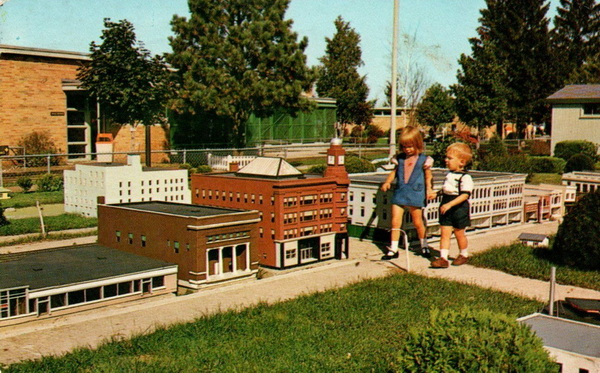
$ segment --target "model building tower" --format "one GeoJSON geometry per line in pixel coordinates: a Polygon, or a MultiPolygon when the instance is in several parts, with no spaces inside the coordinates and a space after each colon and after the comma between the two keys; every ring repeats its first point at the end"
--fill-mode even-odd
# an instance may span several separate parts
{"type": "Polygon", "coordinates": [[[334,258],[344,258],[348,256],[347,221],[347,194],[349,183],[348,175],[344,166],[344,152],[339,139],[334,139],[327,153],[328,163],[325,175],[305,175],[281,158],[267,157],[259,157],[236,172],[213,174],[192,174],[192,202],[198,204],[260,211],[258,247],[260,264],[274,268],[286,268],[334,258]]]}

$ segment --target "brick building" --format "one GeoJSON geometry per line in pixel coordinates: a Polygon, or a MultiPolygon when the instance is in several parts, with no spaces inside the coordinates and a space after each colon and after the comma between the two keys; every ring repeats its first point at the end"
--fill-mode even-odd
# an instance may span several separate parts
{"type": "MultiPolygon", "coordinates": [[[[145,151],[145,130],[141,127],[133,128],[129,126],[104,128],[98,120],[98,108],[95,100],[87,97],[84,90],[79,89],[79,83],[76,79],[78,67],[90,61],[89,54],[75,52],[0,45],[0,131],[2,135],[0,146],[8,146],[10,150],[9,155],[20,154],[21,150],[18,145],[22,137],[34,131],[47,132],[61,152],[70,154],[69,158],[80,158],[82,153],[96,153],[95,143],[98,133],[112,133],[114,140],[114,151],[119,152],[145,151]]],[[[168,142],[168,134],[165,128],[158,126],[151,126],[152,150],[165,149],[168,142]]],[[[153,161],[159,161],[164,155],[153,155],[153,161]]]]}
{"type": "Polygon", "coordinates": [[[181,286],[197,289],[206,284],[237,279],[255,274],[258,269],[257,239],[258,231],[259,213],[255,210],[248,211],[204,206],[153,201],[153,202],[128,203],[112,205],[98,204],[98,240],[99,244],[127,252],[159,260],[178,264],[178,282],[181,286]]]}
{"type": "Polygon", "coordinates": [[[238,171],[218,174],[192,174],[192,202],[197,204],[259,210],[261,219],[258,239],[260,264],[275,268],[287,268],[318,261],[348,256],[347,220],[347,193],[349,181],[344,164],[345,152],[339,139],[333,139],[327,153],[327,168],[323,176],[317,175],[305,175],[280,158],[259,157],[238,171]]]}

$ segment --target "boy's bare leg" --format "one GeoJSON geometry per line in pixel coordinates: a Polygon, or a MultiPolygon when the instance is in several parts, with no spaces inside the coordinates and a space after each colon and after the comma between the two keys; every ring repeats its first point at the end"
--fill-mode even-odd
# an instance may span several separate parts
{"type": "Polygon", "coordinates": [[[437,268],[445,268],[449,267],[448,256],[450,244],[450,240],[452,232],[452,226],[441,226],[440,249],[440,258],[435,259],[431,264],[432,267],[437,268]]]}
{"type": "Polygon", "coordinates": [[[454,229],[454,232],[460,252],[458,257],[454,260],[452,264],[456,266],[468,263],[468,256],[469,258],[467,247],[468,249],[468,240],[465,233],[465,229],[454,229]]]}

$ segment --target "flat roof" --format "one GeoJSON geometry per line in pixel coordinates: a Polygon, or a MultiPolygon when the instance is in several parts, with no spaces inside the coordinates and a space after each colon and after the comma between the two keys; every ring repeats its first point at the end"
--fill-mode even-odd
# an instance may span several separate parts
{"type": "Polygon", "coordinates": [[[27,47],[8,45],[0,44],[0,54],[8,54],[27,55],[39,57],[59,58],[64,59],[71,59],[88,61],[91,60],[89,53],[85,53],[70,51],[48,49],[27,47]]]}
{"type": "Polygon", "coordinates": [[[190,204],[156,201],[150,201],[146,202],[138,202],[114,204],[108,204],[108,206],[125,208],[134,210],[175,215],[186,217],[206,217],[251,211],[253,210],[246,210],[226,208],[190,204]]]}
{"type": "MultiPolygon", "coordinates": [[[[375,183],[379,184],[384,182],[389,174],[389,170],[384,172],[365,173],[357,174],[349,174],[350,182],[354,182],[375,183]]],[[[474,180],[480,180],[499,177],[514,176],[519,176],[526,177],[525,174],[510,173],[470,170],[468,172],[474,180]]],[[[440,168],[432,168],[432,171],[434,183],[442,183],[448,170],[440,168]]]]}
{"type": "Polygon", "coordinates": [[[591,357],[600,358],[600,326],[580,322],[541,314],[533,314],[520,319],[519,321],[530,326],[537,336],[543,340],[545,346],[575,353],[591,357]]]}
{"type": "Polygon", "coordinates": [[[56,287],[143,272],[174,267],[177,265],[171,263],[141,256],[95,244],[90,244],[27,252],[18,254],[8,254],[0,255],[0,289],[29,286],[30,290],[35,290],[56,287]]]}

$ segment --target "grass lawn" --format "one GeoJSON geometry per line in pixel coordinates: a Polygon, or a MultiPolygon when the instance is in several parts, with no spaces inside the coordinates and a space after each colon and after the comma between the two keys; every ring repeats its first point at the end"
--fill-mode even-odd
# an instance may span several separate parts
{"type": "MultiPolygon", "coordinates": [[[[47,232],[54,231],[58,231],[70,229],[94,227],[97,226],[97,218],[87,218],[77,214],[63,214],[56,216],[50,216],[44,217],[44,223],[47,232]]],[[[34,218],[14,219],[10,220],[11,224],[1,227],[0,228],[0,236],[8,236],[32,233],[41,233],[40,222],[39,218],[35,217],[34,218]]]]}
{"type": "Polygon", "coordinates": [[[550,280],[550,267],[557,267],[556,272],[556,281],[561,284],[587,288],[600,291],[600,271],[589,271],[581,270],[556,264],[552,261],[550,249],[544,248],[534,248],[518,243],[507,246],[502,246],[496,247],[482,253],[474,254],[470,259],[469,264],[481,267],[494,269],[518,276],[548,281],[550,280]]]}
{"type": "Polygon", "coordinates": [[[562,176],[561,174],[551,173],[534,173],[536,174],[532,174],[531,179],[527,182],[529,183],[538,185],[543,183],[546,184],[550,184],[561,185],[562,183],[562,176]]]}
{"type": "Polygon", "coordinates": [[[40,192],[18,193],[11,193],[11,198],[7,200],[0,201],[0,205],[4,208],[10,208],[8,207],[19,208],[32,206],[36,206],[36,199],[43,205],[50,204],[60,204],[64,203],[64,195],[63,191],[57,191],[55,192],[40,192]]]}
{"type": "Polygon", "coordinates": [[[430,309],[460,308],[483,309],[506,314],[516,318],[538,311],[543,307],[541,303],[500,292],[448,281],[401,273],[381,279],[368,280],[343,288],[305,296],[273,305],[260,305],[235,312],[230,312],[204,317],[192,323],[179,325],[125,341],[111,341],[96,350],[80,349],[61,357],[47,357],[35,362],[27,362],[11,365],[5,372],[233,372],[386,372],[393,367],[394,354],[402,344],[409,326],[419,326],[427,321],[430,309]]]}

